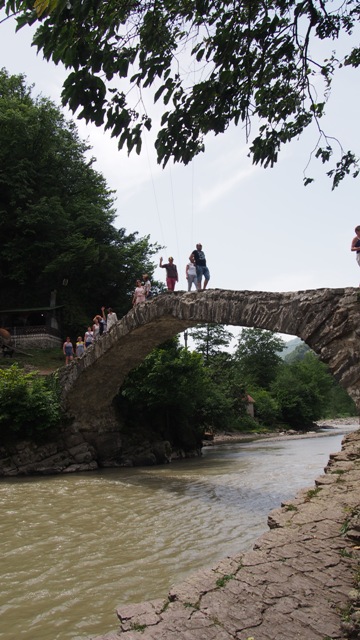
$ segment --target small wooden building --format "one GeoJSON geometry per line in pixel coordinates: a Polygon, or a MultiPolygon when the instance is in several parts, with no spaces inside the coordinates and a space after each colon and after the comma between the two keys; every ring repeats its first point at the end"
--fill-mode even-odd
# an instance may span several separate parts
{"type": "Polygon", "coordinates": [[[44,348],[57,347],[62,345],[61,330],[61,311],[63,305],[53,305],[45,307],[10,309],[0,310],[0,327],[8,330],[11,335],[13,346],[20,348],[24,347],[31,348],[44,348]]]}

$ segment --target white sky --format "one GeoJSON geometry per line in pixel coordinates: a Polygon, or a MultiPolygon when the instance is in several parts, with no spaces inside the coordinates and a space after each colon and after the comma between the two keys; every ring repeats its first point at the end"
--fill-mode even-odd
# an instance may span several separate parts
{"type": "MultiPolygon", "coordinates": [[[[100,128],[77,121],[80,136],[93,146],[91,154],[97,158],[95,168],[103,174],[109,187],[116,191],[117,226],[126,228],[128,232],[138,231],[140,236],[150,234],[150,240],[166,246],[158,257],[174,256],[180,276],[179,289],[186,289],[185,266],[191,251],[197,242],[202,242],[211,274],[209,287],[240,290],[277,291],[292,291],[328,287],[359,286],[360,272],[350,246],[356,224],[360,224],[358,208],[360,180],[349,177],[334,191],[321,163],[314,159],[307,173],[318,179],[311,185],[303,187],[303,173],[318,136],[316,129],[306,132],[299,141],[292,142],[281,152],[279,161],[273,169],[265,169],[251,165],[243,129],[233,127],[221,136],[206,138],[206,151],[186,167],[169,163],[164,170],[156,164],[154,149],[149,141],[144,144],[141,156],[127,156],[126,150],[118,151],[116,142],[100,128]]],[[[60,105],[60,96],[65,73],[62,67],[44,61],[31,45],[31,32],[27,27],[15,34],[13,21],[0,24],[0,67],[5,67],[9,73],[25,73],[29,84],[34,83],[34,95],[41,93],[60,105]]],[[[360,102],[360,86],[355,70],[345,68],[333,85],[332,93],[322,124],[327,133],[338,138],[346,150],[351,149],[359,156],[358,106],[360,102]]],[[[158,268],[155,273],[156,279],[165,280],[165,271],[158,268]]]]}

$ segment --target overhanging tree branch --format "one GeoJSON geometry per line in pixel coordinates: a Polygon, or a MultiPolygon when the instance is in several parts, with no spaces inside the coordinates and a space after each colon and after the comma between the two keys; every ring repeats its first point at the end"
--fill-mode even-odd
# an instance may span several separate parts
{"type": "MultiPolygon", "coordinates": [[[[79,116],[109,130],[120,146],[140,153],[144,130],[154,126],[144,107],[144,92],[149,93],[153,101],[163,105],[163,113],[155,144],[159,163],[164,165],[171,159],[185,164],[204,149],[206,133],[223,133],[230,125],[244,123],[246,140],[254,123],[259,132],[250,143],[250,154],[254,162],[266,167],[274,164],[283,145],[299,135],[314,122],[318,128],[333,76],[346,64],[357,68],[360,63],[360,48],[350,48],[341,65],[333,54],[328,61],[314,56],[317,41],[335,41],[351,34],[360,21],[360,7],[357,0],[332,5],[331,13],[325,0],[198,0],[86,0],[26,0],[0,0],[0,5],[9,14],[17,12],[18,26],[38,24],[33,42],[46,58],[63,63],[70,72],[64,84],[62,100],[79,116]],[[323,79],[325,100],[313,98],[311,79],[323,79]],[[131,88],[137,88],[140,98],[133,100],[131,88]]],[[[345,175],[358,176],[357,159],[352,151],[337,159],[328,173],[335,187],[345,175]]]]}

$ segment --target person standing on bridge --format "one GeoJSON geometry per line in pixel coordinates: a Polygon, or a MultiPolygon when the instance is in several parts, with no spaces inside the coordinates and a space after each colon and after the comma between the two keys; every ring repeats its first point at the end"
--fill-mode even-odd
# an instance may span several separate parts
{"type": "Polygon", "coordinates": [[[355,231],[356,235],[353,239],[351,245],[351,251],[356,251],[356,259],[359,266],[360,266],[360,225],[359,225],[355,227],[355,231]]]}
{"type": "Polygon", "coordinates": [[[197,288],[199,292],[201,289],[202,277],[204,277],[204,283],[203,290],[205,290],[207,286],[210,279],[210,273],[206,263],[205,253],[202,250],[202,244],[198,243],[195,250],[191,254],[189,259],[191,260],[191,256],[193,256],[195,260],[197,275],[197,288]]]}
{"type": "Polygon", "coordinates": [[[137,280],[136,281],[136,287],[134,292],[132,301],[133,305],[134,306],[142,302],[145,302],[146,298],[145,288],[144,287],[139,279],[137,280]]]}
{"type": "Polygon", "coordinates": [[[176,283],[178,282],[178,273],[176,265],[174,264],[173,257],[168,257],[168,263],[163,264],[163,259],[161,256],[159,266],[166,269],[166,280],[168,291],[174,291],[176,283]]]}
{"type": "Polygon", "coordinates": [[[88,329],[85,333],[85,348],[87,348],[92,345],[93,341],[93,334],[92,327],[88,325],[88,329]]]}
{"type": "Polygon", "coordinates": [[[147,273],[146,273],[142,275],[143,281],[143,288],[144,286],[146,300],[150,299],[152,297],[151,286],[151,282],[147,273]]]}
{"type": "Polygon", "coordinates": [[[65,356],[65,363],[66,365],[70,363],[73,359],[74,353],[74,348],[69,336],[68,336],[63,344],[63,352],[65,356]]]}
{"type": "Polygon", "coordinates": [[[95,341],[100,335],[100,324],[101,316],[98,314],[94,317],[93,322],[94,323],[92,328],[93,336],[93,341],[95,341]]]}
{"type": "Polygon", "coordinates": [[[196,290],[197,288],[197,273],[195,261],[195,257],[192,253],[189,259],[189,263],[186,266],[186,278],[188,282],[188,291],[191,291],[192,285],[193,283],[195,287],[196,290]]]}
{"type": "Polygon", "coordinates": [[[117,315],[112,309],[110,306],[107,310],[107,318],[105,315],[105,307],[101,307],[102,313],[102,317],[105,324],[106,322],[106,331],[109,331],[114,325],[117,321],[118,320],[117,315]]]}
{"type": "Polygon", "coordinates": [[[85,349],[85,344],[81,336],[78,336],[76,343],[75,353],[77,358],[81,357],[84,353],[85,349]]]}

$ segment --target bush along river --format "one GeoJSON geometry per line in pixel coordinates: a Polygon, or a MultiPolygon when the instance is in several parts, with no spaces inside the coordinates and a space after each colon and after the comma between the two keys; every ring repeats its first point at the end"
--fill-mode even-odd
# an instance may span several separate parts
{"type": "Polygon", "coordinates": [[[0,593],[0,640],[85,640],[117,629],[116,608],[119,604],[129,604],[166,596],[172,584],[179,582],[201,568],[210,567],[222,558],[250,549],[259,535],[268,530],[267,517],[270,511],[295,495],[301,487],[311,486],[328,461],[330,453],[340,451],[343,434],[359,427],[355,423],[327,431],[319,437],[295,437],[223,444],[204,448],[202,457],[156,467],[111,469],[80,474],[25,478],[6,478],[0,480],[0,502],[1,506],[0,539],[2,586],[0,593]]]}

